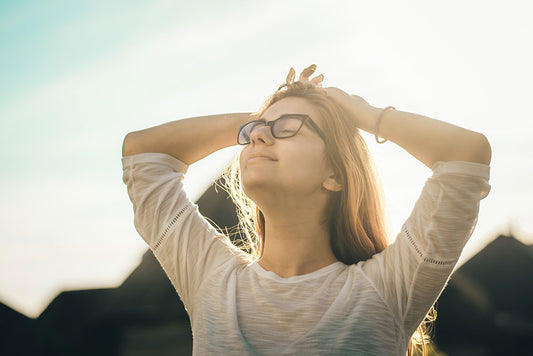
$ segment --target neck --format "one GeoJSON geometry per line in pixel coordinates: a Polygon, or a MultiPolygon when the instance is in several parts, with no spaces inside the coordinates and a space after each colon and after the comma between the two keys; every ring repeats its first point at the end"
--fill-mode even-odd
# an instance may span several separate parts
{"type": "Polygon", "coordinates": [[[322,204],[302,206],[298,208],[285,204],[285,209],[280,208],[263,211],[265,219],[265,234],[263,254],[258,263],[264,268],[275,273],[284,278],[310,273],[338,261],[331,248],[329,230],[323,220],[324,213],[320,206],[326,206],[322,204]]]}

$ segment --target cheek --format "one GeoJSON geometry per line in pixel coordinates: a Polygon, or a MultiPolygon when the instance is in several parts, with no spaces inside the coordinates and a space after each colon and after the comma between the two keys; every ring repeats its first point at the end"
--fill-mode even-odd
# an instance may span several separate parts
{"type": "Polygon", "coordinates": [[[303,184],[316,185],[321,183],[325,177],[327,168],[326,160],[324,152],[321,150],[314,149],[305,151],[300,154],[291,157],[291,159],[284,162],[286,169],[283,171],[288,173],[288,178],[295,184],[303,184]]]}

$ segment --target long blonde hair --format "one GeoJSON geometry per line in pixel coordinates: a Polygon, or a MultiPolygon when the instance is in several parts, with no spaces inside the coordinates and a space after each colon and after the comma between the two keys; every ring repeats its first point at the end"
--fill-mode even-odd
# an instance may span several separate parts
{"type": "MultiPolygon", "coordinates": [[[[276,102],[288,97],[301,97],[308,101],[322,115],[327,159],[336,174],[336,178],[343,188],[338,192],[332,192],[329,202],[327,221],[329,227],[331,247],[337,259],[348,265],[363,261],[384,250],[388,244],[384,208],[383,188],[367,146],[357,127],[357,117],[327,96],[325,90],[313,84],[291,81],[288,76],[287,83],[283,84],[269,97],[254,116],[260,117],[266,109],[276,102]]],[[[265,235],[265,217],[254,202],[245,195],[241,181],[238,157],[225,173],[225,186],[238,208],[239,221],[238,238],[233,242],[249,255],[250,259],[256,260],[262,257],[265,235]]],[[[408,355],[412,354],[415,344],[419,345],[424,349],[428,339],[423,322],[409,343],[408,355]]],[[[433,307],[428,316],[434,311],[433,307]]]]}

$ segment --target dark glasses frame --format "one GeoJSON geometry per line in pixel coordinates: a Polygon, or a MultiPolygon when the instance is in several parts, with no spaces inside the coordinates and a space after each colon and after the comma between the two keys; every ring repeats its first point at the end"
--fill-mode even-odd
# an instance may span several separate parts
{"type": "Polygon", "coordinates": [[[314,129],[324,142],[326,141],[325,134],[315,122],[308,115],[304,114],[285,114],[274,120],[270,121],[266,121],[262,119],[257,120],[253,120],[241,125],[238,131],[237,140],[238,144],[243,145],[250,144],[251,141],[249,137],[247,142],[241,142],[240,138],[241,136],[241,131],[247,126],[254,123],[260,123],[266,126],[269,126],[271,133],[274,138],[280,139],[293,137],[298,134],[298,133],[306,122],[309,122],[310,126],[314,129]],[[277,136],[274,131],[274,127],[278,121],[288,117],[297,117],[301,121],[300,125],[296,131],[292,134],[288,136],[277,136]]]}

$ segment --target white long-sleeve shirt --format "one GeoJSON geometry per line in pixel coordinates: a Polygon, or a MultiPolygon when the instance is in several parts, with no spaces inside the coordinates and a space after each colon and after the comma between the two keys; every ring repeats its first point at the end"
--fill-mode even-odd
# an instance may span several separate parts
{"type": "Polygon", "coordinates": [[[134,206],[135,226],[154,253],[180,296],[190,317],[193,334],[193,355],[269,355],[292,354],[319,355],[405,355],[410,338],[444,288],[465,244],[473,231],[478,215],[479,203],[489,192],[489,166],[470,162],[438,162],[432,167],[433,175],[428,179],[412,212],[393,243],[370,259],[351,266],[337,262],[308,274],[284,278],[264,269],[256,262],[252,262],[224,236],[219,234],[199,213],[196,205],[189,200],[181,183],[188,166],[171,156],[158,153],[144,153],[123,158],[123,178],[134,206]]]}

